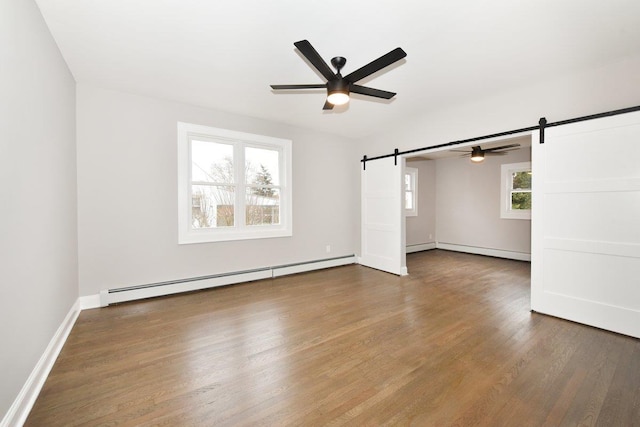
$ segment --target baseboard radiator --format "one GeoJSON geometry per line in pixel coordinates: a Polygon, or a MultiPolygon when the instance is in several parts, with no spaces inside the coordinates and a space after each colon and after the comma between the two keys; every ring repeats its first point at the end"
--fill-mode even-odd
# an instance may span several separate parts
{"type": "Polygon", "coordinates": [[[531,256],[530,252],[520,252],[498,249],[479,247],[439,242],[424,243],[426,244],[408,245],[406,248],[406,254],[410,253],[436,249],[441,249],[451,251],[467,253],[494,257],[508,259],[531,262],[531,256]]]}
{"type": "Polygon", "coordinates": [[[141,285],[104,290],[100,292],[100,303],[102,307],[121,302],[130,301],[210,288],[277,277],[356,263],[355,255],[344,256],[317,260],[262,268],[212,275],[141,285]]]}

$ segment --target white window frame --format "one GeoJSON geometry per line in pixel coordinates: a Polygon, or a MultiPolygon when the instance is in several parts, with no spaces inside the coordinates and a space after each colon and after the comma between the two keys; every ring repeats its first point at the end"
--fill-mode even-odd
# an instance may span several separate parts
{"type": "Polygon", "coordinates": [[[500,217],[503,219],[512,219],[531,220],[531,210],[511,210],[512,179],[513,173],[527,171],[531,172],[531,162],[521,162],[501,165],[501,178],[500,217]]]}
{"type": "MultiPolygon", "coordinates": [[[[410,167],[405,167],[405,178],[407,174],[410,176],[412,191],[411,190],[412,204],[413,208],[409,209],[405,207],[405,216],[410,216],[410,217],[418,215],[418,208],[417,204],[418,200],[418,169],[410,167]]],[[[408,192],[404,186],[404,180],[403,182],[403,187],[405,194],[405,198],[402,200],[406,201],[406,193],[408,192]]]]}
{"type": "Polygon", "coordinates": [[[292,236],[292,141],[290,140],[187,123],[177,122],[178,162],[178,244],[186,244],[283,237],[292,236]],[[235,168],[240,175],[236,181],[236,210],[239,214],[235,226],[214,228],[192,228],[191,139],[199,139],[234,145],[234,164],[244,165],[244,147],[254,147],[271,149],[279,152],[279,164],[280,224],[270,225],[248,226],[244,224],[246,183],[242,175],[245,167],[235,168]]]}

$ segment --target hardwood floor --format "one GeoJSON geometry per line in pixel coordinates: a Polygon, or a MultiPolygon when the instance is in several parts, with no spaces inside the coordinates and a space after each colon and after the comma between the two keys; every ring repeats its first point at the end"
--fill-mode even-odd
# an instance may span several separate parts
{"type": "Polygon", "coordinates": [[[435,250],[407,255],[410,276],[398,277],[361,266],[348,266],[82,312],[66,343],[25,425],[29,426],[124,425],[147,426],[240,426],[399,425],[570,426],[579,425],[640,426],[640,340],[529,312],[529,263],[435,250]]]}

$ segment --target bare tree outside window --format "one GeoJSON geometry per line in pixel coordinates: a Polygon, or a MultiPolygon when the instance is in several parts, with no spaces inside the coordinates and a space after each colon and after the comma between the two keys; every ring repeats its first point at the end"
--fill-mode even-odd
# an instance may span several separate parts
{"type": "MultiPolygon", "coordinates": [[[[217,185],[192,185],[192,224],[194,228],[225,227],[235,226],[235,188],[234,163],[232,157],[226,156],[221,160],[210,165],[210,170],[202,171],[208,180],[217,185]]],[[[271,173],[265,165],[261,164],[256,168],[248,159],[245,163],[244,176],[252,180],[247,190],[245,203],[246,209],[246,225],[264,225],[279,224],[279,193],[277,188],[273,188],[273,178],[271,173]]]]}

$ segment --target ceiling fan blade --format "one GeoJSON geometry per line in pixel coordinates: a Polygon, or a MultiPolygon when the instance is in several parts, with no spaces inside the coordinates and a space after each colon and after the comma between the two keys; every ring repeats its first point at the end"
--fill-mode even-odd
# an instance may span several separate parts
{"type": "Polygon", "coordinates": [[[307,40],[304,40],[293,43],[298,49],[311,63],[327,80],[331,80],[335,78],[335,74],[328,65],[322,58],[319,54],[307,40]]]}
{"type": "Polygon", "coordinates": [[[350,82],[354,83],[386,67],[394,63],[408,55],[399,47],[364,66],[358,69],[346,76],[344,78],[350,82]]]}
{"type": "Polygon", "coordinates": [[[484,155],[487,156],[500,156],[508,154],[505,152],[498,152],[488,151],[484,151],[484,155]]]}
{"type": "Polygon", "coordinates": [[[468,153],[470,154],[471,152],[464,150],[448,150],[452,152],[468,153]]]}
{"type": "Polygon", "coordinates": [[[389,99],[396,95],[396,93],[377,89],[367,87],[353,84],[350,84],[350,90],[351,92],[369,96],[386,99],[389,99]]]}
{"type": "Polygon", "coordinates": [[[295,84],[293,85],[270,85],[271,88],[275,90],[279,90],[300,89],[318,89],[322,88],[322,89],[326,88],[326,84],[295,84]]]}
{"type": "Polygon", "coordinates": [[[508,145],[501,146],[497,147],[494,147],[482,150],[485,152],[489,152],[506,149],[520,147],[520,144],[510,144],[508,145]]]}
{"type": "Polygon", "coordinates": [[[329,102],[330,101],[325,101],[325,103],[323,107],[323,110],[332,110],[334,106],[334,105],[329,102]]]}
{"type": "Polygon", "coordinates": [[[504,153],[517,150],[520,148],[510,148],[506,149],[503,149],[498,152],[506,152],[504,153]]]}

